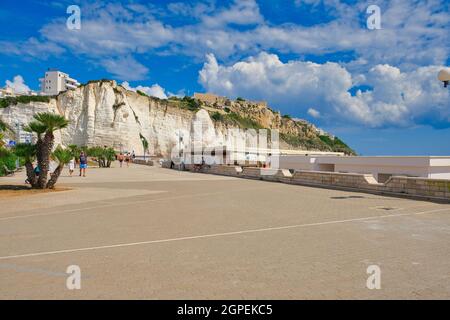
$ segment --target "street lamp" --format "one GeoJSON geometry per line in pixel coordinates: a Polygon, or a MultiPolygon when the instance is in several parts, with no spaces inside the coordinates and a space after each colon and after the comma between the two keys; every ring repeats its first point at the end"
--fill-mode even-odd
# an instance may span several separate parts
{"type": "Polygon", "coordinates": [[[444,69],[439,72],[438,77],[439,81],[442,81],[444,83],[444,87],[447,87],[449,85],[450,79],[450,69],[448,68],[446,69],[444,69]]]}

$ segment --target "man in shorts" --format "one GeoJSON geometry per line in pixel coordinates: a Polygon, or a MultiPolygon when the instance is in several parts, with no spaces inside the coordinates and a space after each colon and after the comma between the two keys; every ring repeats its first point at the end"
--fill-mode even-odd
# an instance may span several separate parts
{"type": "Polygon", "coordinates": [[[80,172],[79,176],[81,176],[86,177],[87,159],[87,157],[84,152],[81,152],[79,159],[80,163],[79,168],[80,166],[80,172]]]}
{"type": "Polygon", "coordinates": [[[122,152],[118,155],[117,159],[119,162],[120,164],[120,166],[121,168],[124,160],[124,156],[122,152]]]}

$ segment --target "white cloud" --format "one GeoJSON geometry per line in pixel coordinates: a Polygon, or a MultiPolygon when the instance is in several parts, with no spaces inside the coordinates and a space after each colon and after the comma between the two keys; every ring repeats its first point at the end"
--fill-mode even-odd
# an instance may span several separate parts
{"type": "Polygon", "coordinates": [[[149,70],[143,65],[138,62],[131,56],[124,57],[101,60],[101,63],[109,73],[115,76],[121,80],[127,80],[131,81],[136,80],[140,80],[144,79],[147,74],[149,70]]]}
{"type": "Polygon", "coordinates": [[[13,81],[8,80],[7,79],[5,83],[7,87],[9,87],[13,89],[15,93],[27,93],[32,90],[26,85],[22,76],[20,75],[16,75],[13,79],[13,81]]]}
{"type": "Polygon", "coordinates": [[[436,77],[440,67],[436,66],[421,67],[409,72],[401,72],[398,68],[387,65],[377,65],[370,70],[366,77],[354,76],[343,67],[335,63],[319,64],[295,60],[284,63],[274,54],[263,53],[228,66],[220,65],[213,54],[207,55],[207,60],[199,74],[199,82],[209,91],[233,97],[241,96],[253,99],[264,99],[274,106],[295,115],[301,114],[320,115],[320,119],[325,123],[351,123],[373,127],[400,126],[411,126],[424,123],[439,127],[450,127],[450,97],[449,90],[444,90],[436,77]],[[356,84],[369,86],[374,89],[365,91],[358,90],[353,97],[349,92],[356,84]],[[314,105],[314,112],[309,108],[314,105]]]}
{"type": "Polygon", "coordinates": [[[307,114],[314,118],[320,118],[320,112],[313,108],[310,108],[307,110],[307,114]]]}
{"type": "Polygon", "coordinates": [[[253,0],[235,0],[233,4],[230,7],[219,10],[210,15],[203,15],[202,20],[203,24],[207,27],[221,27],[228,24],[247,25],[258,24],[264,21],[264,20],[260,13],[258,4],[253,0]]]}
{"type": "MultiPolygon", "coordinates": [[[[85,55],[99,60],[145,53],[188,55],[200,59],[209,51],[221,59],[227,59],[257,54],[262,50],[280,53],[290,53],[299,55],[312,54],[320,55],[336,52],[350,52],[356,57],[348,65],[349,70],[367,70],[376,65],[385,63],[399,67],[403,70],[414,70],[417,66],[443,64],[449,56],[448,25],[450,18],[450,3],[442,0],[422,1],[400,0],[396,1],[380,0],[378,4],[382,9],[382,30],[368,30],[365,25],[367,3],[346,4],[338,0],[322,0],[325,14],[332,18],[328,23],[319,22],[311,26],[290,23],[278,25],[263,17],[255,0],[236,1],[228,5],[213,1],[201,2],[195,4],[175,3],[157,10],[149,5],[139,5],[139,11],[134,4],[104,3],[100,2],[83,3],[83,22],[81,30],[74,32],[64,27],[65,19],[54,20],[42,27],[40,40],[30,39],[30,44],[19,46],[3,41],[4,52],[39,55],[57,54],[61,50],[68,49],[75,54],[85,55]],[[194,19],[177,19],[184,14],[194,19]],[[176,14],[176,19],[170,19],[172,14],[176,14]]],[[[319,0],[298,1],[299,6],[305,2],[307,9],[318,4],[319,0]]]]}
{"type": "Polygon", "coordinates": [[[165,92],[165,89],[160,86],[161,85],[155,84],[150,87],[146,86],[142,86],[140,85],[134,88],[130,86],[128,82],[124,81],[121,85],[128,90],[134,91],[134,92],[138,91],[138,90],[143,92],[150,96],[153,96],[162,99],[166,99],[168,98],[165,92]]]}

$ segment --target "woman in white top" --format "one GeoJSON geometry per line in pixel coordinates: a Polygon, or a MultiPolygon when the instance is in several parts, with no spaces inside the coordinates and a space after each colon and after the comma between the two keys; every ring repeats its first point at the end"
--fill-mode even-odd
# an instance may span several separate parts
{"type": "Polygon", "coordinates": [[[73,171],[74,173],[75,164],[75,160],[73,157],[69,162],[69,173],[72,178],[73,171]]]}

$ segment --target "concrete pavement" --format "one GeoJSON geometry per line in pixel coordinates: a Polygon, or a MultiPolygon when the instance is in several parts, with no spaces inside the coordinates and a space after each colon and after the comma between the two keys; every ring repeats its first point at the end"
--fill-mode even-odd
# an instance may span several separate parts
{"type": "MultiPolygon", "coordinates": [[[[107,299],[111,298],[126,299],[347,299],[409,298],[413,299],[450,298],[450,205],[331,190],[183,172],[151,167],[133,165],[129,168],[89,169],[87,178],[62,176],[58,186],[72,188],[67,191],[20,197],[0,200],[0,299],[28,298],[107,299]],[[68,265],[78,265],[81,270],[81,290],[68,290],[66,286],[68,265]],[[381,290],[369,290],[366,286],[369,265],[378,265],[381,270],[381,290]]],[[[0,184],[20,183],[25,177],[18,176],[11,178],[0,178],[0,184]]]]}

